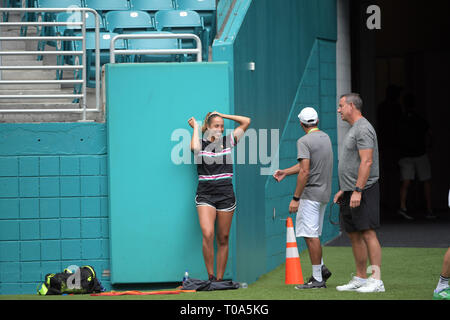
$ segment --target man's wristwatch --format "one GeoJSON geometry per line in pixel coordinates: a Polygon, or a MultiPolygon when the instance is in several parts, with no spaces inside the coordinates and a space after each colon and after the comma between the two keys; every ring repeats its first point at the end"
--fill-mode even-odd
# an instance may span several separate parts
{"type": "Polygon", "coordinates": [[[354,191],[361,193],[363,190],[358,187],[356,187],[355,186],[354,191]]]}
{"type": "Polygon", "coordinates": [[[301,198],[298,198],[294,196],[293,195],[293,200],[298,202],[300,199],[301,198]]]}

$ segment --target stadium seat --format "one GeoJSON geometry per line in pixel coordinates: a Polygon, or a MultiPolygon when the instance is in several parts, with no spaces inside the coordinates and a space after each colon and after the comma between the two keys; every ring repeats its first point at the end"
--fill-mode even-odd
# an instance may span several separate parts
{"type": "MultiPolygon", "coordinates": [[[[82,0],[35,0],[35,7],[40,8],[67,8],[76,6],[78,7],[82,7],[82,0]]],[[[45,14],[37,13],[37,19],[39,20],[41,16],[42,21],[54,22],[56,19],[56,13],[43,13],[45,14]]],[[[52,36],[56,35],[56,27],[48,26],[50,27],[42,27],[40,31],[40,36],[52,36]]],[[[38,41],[38,50],[41,51],[45,50],[45,45],[47,44],[51,46],[56,46],[56,41],[38,41]]],[[[42,60],[42,56],[38,56],[38,60],[42,60]]]]}
{"type": "MultiPolygon", "coordinates": [[[[81,13],[74,13],[61,12],[56,14],[56,21],[60,22],[73,21],[71,22],[80,21],[81,23],[81,13]]],[[[67,34],[74,34],[81,33],[82,26],[57,26],[56,30],[58,34],[62,35],[67,34]]],[[[95,14],[91,12],[86,12],[86,29],[87,31],[91,30],[95,30],[95,14]]],[[[100,30],[104,29],[103,19],[99,19],[99,24],[100,30]]]]}
{"type": "Polygon", "coordinates": [[[200,14],[204,21],[203,21],[207,34],[205,37],[208,41],[208,45],[211,45],[216,31],[216,0],[176,0],[176,10],[191,10],[195,11],[200,14]]]}
{"type": "Polygon", "coordinates": [[[119,10],[129,10],[129,5],[128,0],[84,0],[85,4],[85,7],[93,9],[102,14],[108,11],[119,10]]]}
{"type": "MultiPolygon", "coordinates": [[[[86,59],[87,86],[93,88],[95,87],[95,51],[96,47],[95,36],[95,32],[88,32],[86,35],[86,45],[87,55],[86,59]]],[[[100,34],[100,67],[107,63],[109,63],[110,59],[110,42],[118,33],[102,32],[100,34]]],[[[115,49],[126,49],[126,42],[122,39],[118,39],[115,43],[115,49]]],[[[71,50],[82,50],[82,45],[81,41],[71,41],[71,50]]],[[[115,57],[117,62],[125,62],[127,58],[119,55],[115,57]]],[[[78,71],[73,74],[76,79],[81,79],[81,73],[78,71]]],[[[81,84],[75,87],[74,93],[79,93],[81,90],[81,84]]],[[[79,61],[74,61],[75,64],[79,61]]]]}
{"type": "MultiPolygon", "coordinates": [[[[37,16],[35,12],[26,12],[22,14],[21,21],[24,22],[28,22],[35,21],[37,20],[36,16],[37,16]]],[[[24,2],[26,8],[31,8],[35,7],[35,0],[26,0],[25,3],[24,2]]],[[[27,34],[28,27],[26,26],[22,26],[20,30],[20,36],[26,36],[27,34]]],[[[38,31],[37,33],[39,34],[40,29],[41,28],[37,27],[38,31]]]]}
{"type": "Polygon", "coordinates": [[[152,11],[165,10],[169,10],[176,9],[174,8],[172,0],[130,0],[131,9],[135,10],[152,11]]]}
{"type": "MultiPolygon", "coordinates": [[[[67,36],[74,35],[78,36],[82,34],[81,26],[56,26],[56,35],[61,36],[67,36]]],[[[56,14],[56,21],[58,22],[73,21],[81,21],[81,13],[74,13],[61,12],[56,14]]],[[[86,32],[93,31],[95,34],[95,14],[91,12],[86,12],[86,32]]],[[[74,64],[73,60],[74,56],[66,55],[64,56],[57,56],[57,65],[61,65],[65,63],[74,64]]],[[[72,50],[67,46],[72,42],[68,41],[57,41],[56,46],[57,50],[72,50]]],[[[103,21],[100,16],[99,23],[100,31],[104,31],[103,21]]],[[[61,79],[63,75],[63,70],[57,70],[57,79],[61,79]]]]}
{"type": "Polygon", "coordinates": [[[67,8],[71,6],[75,6],[82,7],[82,0],[35,0],[36,7],[39,8],[67,8]]]}
{"type": "MultiPolygon", "coordinates": [[[[4,2],[0,1],[0,5],[4,6],[7,8],[20,8],[21,6],[21,0],[4,0],[2,1],[4,2]]],[[[8,22],[9,20],[9,13],[7,12],[3,12],[3,22],[8,22]]]]}
{"type": "Polygon", "coordinates": [[[130,5],[132,10],[140,10],[149,12],[151,15],[153,19],[155,14],[155,13],[160,10],[171,10],[175,9],[172,0],[130,0],[130,5]]]}
{"type": "Polygon", "coordinates": [[[191,10],[208,11],[215,11],[216,9],[216,0],[175,0],[176,2],[176,8],[179,9],[191,10]]]}
{"type": "Polygon", "coordinates": [[[84,6],[95,10],[99,13],[102,18],[102,20],[105,20],[105,15],[108,11],[125,10],[129,10],[129,4],[128,0],[84,0],[84,6]]]}
{"type": "MultiPolygon", "coordinates": [[[[152,49],[179,49],[178,39],[127,39],[128,44],[127,48],[131,50],[152,49]]],[[[179,60],[179,56],[174,54],[167,55],[131,55],[131,62],[174,62],[179,60]]],[[[137,32],[132,34],[150,34],[155,33],[159,34],[163,33],[172,34],[169,32],[158,32],[155,31],[151,32],[137,32]]]]}
{"type": "Polygon", "coordinates": [[[110,32],[124,33],[128,33],[136,31],[152,31],[155,29],[152,18],[147,12],[143,11],[110,11],[105,14],[105,25],[106,29],[110,32]]]}
{"type": "MultiPolygon", "coordinates": [[[[202,43],[206,44],[204,37],[204,27],[199,14],[194,11],[172,10],[160,10],[155,15],[156,27],[158,31],[167,31],[177,33],[190,33],[195,34],[201,38],[202,43]]],[[[182,40],[182,49],[188,49],[194,48],[197,46],[193,40],[186,39],[188,40],[182,40]]],[[[203,44],[203,59],[206,60],[207,58],[208,46],[203,44]]],[[[194,60],[191,54],[190,56],[184,56],[190,60],[194,60]]]]}

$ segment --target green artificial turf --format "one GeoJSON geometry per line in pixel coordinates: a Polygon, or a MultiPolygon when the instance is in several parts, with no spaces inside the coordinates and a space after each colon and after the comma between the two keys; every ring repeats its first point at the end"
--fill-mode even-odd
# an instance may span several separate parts
{"type": "MultiPolygon", "coordinates": [[[[285,271],[284,264],[272,271],[262,276],[255,282],[249,285],[247,289],[205,292],[187,293],[167,295],[137,296],[130,295],[111,297],[94,297],[89,295],[55,296],[21,295],[0,295],[0,299],[26,300],[30,299],[45,300],[94,300],[98,299],[137,300],[252,300],[385,300],[430,300],[438,280],[442,265],[443,259],[446,249],[428,248],[382,248],[383,259],[381,271],[381,275],[386,291],[385,293],[369,293],[365,294],[353,292],[337,292],[336,286],[347,283],[355,272],[352,251],[351,247],[323,247],[324,262],[333,274],[327,282],[327,289],[296,290],[293,285],[284,285],[285,271]]],[[[307,251],[300,253],[303,277],[306,281],[311,275],[311,265],[307,251]]]]}

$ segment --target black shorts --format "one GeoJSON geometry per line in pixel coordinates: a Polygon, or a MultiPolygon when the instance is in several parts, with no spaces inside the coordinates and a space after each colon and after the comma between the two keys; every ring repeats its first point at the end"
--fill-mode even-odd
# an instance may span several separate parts
{"type": "Polygon", "coordinates": [[[209,206],[214,208],[218,211],[229,212],[234,211],[236,207],[236,201],[234,192],[232,188],[226,192],[218,193],[208,193],[202,192],[197,194],[195,198],[196,205],[197,207],[202,206],[209,206]]]}
{"type": "Polygon", "coordinates": [[[379,185],[377,181],[375,184],[362,191],[361,202],[360,206],[356,208],[350,208],[350,199],[353,192],[349,191],[344,192],[344,193],[340,207],[340,219],[341,231],[348,232],[346,233],[368,230],[375,230],[380,227],[379,200],[379,185]]]}

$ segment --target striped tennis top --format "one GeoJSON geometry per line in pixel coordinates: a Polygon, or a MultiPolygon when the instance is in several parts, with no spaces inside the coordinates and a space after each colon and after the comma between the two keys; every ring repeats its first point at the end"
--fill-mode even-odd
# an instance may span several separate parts
{"type": "Polygon", "coordinates": [[[196,155],[197,170],[199,183],[198,184],[197,193],[202,192],[221,192],[231,187],[232,188],[233,169],[232,156],[232,150],[235,145],[235,139],[232,132],[231,134],[222,137],[216,141],[212,142],[202,138],[202,148],[196,155]]]}

